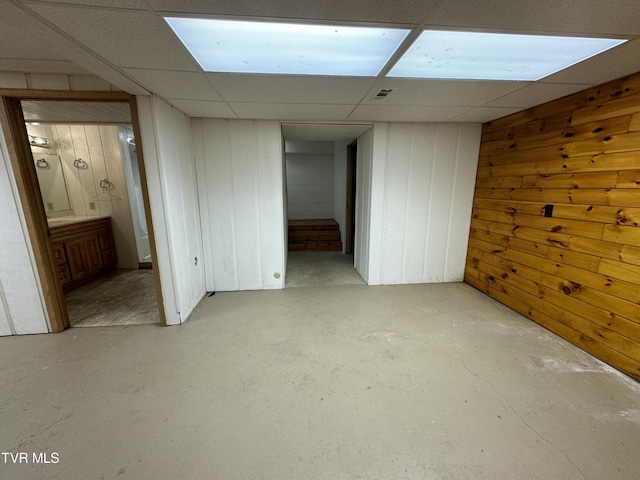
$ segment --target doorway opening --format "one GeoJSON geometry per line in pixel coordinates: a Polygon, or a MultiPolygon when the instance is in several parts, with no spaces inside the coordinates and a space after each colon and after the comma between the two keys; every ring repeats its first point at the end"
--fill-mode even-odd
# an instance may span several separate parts
{"type": "Polygon", "coordinates": [[[287,124],[283,124],[284,154],[284,163],[286,183],[286,217],[288,226],[286,279],[286,287],[356,284],[365,284],[364,280],[354,267],[356,158],[357,138],[373,127],[368,125],[287,124]]]}
{"type": "Polygon", "coordinates": [[[47,92],[28,93],[26,97],[2,98],[15,150],[11,158],[22,201],[47,308],[51,332],[58,332],[70,326],[104,326],[152,323],[165,325],[158,272],[153,268],[155,253],[142,151],[136,144],[139,130],[133,97],[123,93],[70,92],[51,94],[47,92]]]}

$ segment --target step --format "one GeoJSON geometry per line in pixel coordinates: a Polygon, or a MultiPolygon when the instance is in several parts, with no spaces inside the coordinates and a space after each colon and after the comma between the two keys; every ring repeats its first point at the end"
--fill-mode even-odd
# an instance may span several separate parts
{"type": "Polygon", "coordinates": [[[341,241],[341,236],[340,231],[321,231],[289,231],[288,237],[290,242],[294,241],[298,242],[307,241],[321,241],[325,240],[332,241],[341,241]]]}
{"type": "Polygon", "coordinates": [[[341,242],[324,242],[322,243],[299,243],[289,244],[288,251],[342,251],[342,246],[341,242]]]}
{"type": "Polygon", "coordinates": [[[339,224],[335,220],[331,219],[322,219],[318,220],[312,219],[314,220],[288,220],[288,226],[289,232],[298,231],[317,231],[315,230],[324,231],[339,231],[339,224]]]}

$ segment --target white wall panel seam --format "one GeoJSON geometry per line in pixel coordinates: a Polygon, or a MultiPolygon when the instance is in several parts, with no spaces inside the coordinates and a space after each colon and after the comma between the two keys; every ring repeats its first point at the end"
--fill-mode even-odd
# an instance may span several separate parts
{"type": "MultiPolygon", "coordinates": [[[[11,335],[16,335],[16,331],[11,314],[8,303],[5,293],[2,281],[2,278],[0,278],[0,298],[2,305],[2,311],[4,312],[3,316],[6,320],[10,336],[11,335]]],[[[0,323],[0,328],[2,328],[2,335],[6,331],[0,323]]]]}
{"type": "Polygon", "coordinates": [[[200,221],[200,232],[202,249],[201,258],[203,265],[205,287],[206,291],[215,291],[215,268],[212,259],[212,246],[211,239],[210,214],[208,200],[209,195],[207,181],[206,168],[204,160],[203,125],[201,119],[191,119],[191,136],[194,147],[194,158],[196,173],[198,206],[199,208],[198,216],[200,221]]]}
{"type": "MultiPolygon", "coordinates": [[[[23,274],[25,279],[32,281],[32,285],[36,290],[39,303],[39,309],[30,312],[30,318],[24,320],[30,323],[23,331],[13,318],[13,311],[9,299],[5,296],[9,311],[8,320],[12,329],[16,334],[27,333],[46,333],[51,331],[49,316],[35,259],[26,222],[25,215],[19,195],[17,185],[10,162],[10,158],[2,128],[0,126],[0,155],[6,180],[9,185],[9,193],[8,197],[12,199],[9,206],[16,218],[19,226],[19,233],[14,231],[13,234],[19,235],[20,242],[24,247],[29,263],[24,266],[23,274]]],[[[7,294],[6,289],[3,294],[7,294]]]]}
{"type": "Polygon", "coordinates": [[[234,159],[232,140],[232,122],[229,120],[225,120],[227,128],[227,146],[229,153],[229,166],[228,164],[231,190],[231,200],[233,211],[233,220],[231,223],[233,243],[234,253],[233,257],[235,282],[236,288],[240,289],[240,279],[238,263],[238,238],[236,224],[236,218],[238,214],[237,210],[236,193],[234,173],[233,169],[234,159]]]}
{"type": "Polygon", "coordinates": [[[256,179],[256,216],[256,234],[257,244],[260,254],[260,263],[257,265],[260,288],[264,290],[265,284],[264,279],[265,245],[263,245],[262,238],[261,209],[262,205],[260,193],[261,192],[260,173],[259,162],[268,160],[262,158],[262,153],[257,148],[259,144],[258,133],[259,122],[254,122],[253,127],[253,137],[257,155],[254,164],[256,179]]]}
{"type": "Polygon", "coordinates": [[[437,162],[438,146],[438,131],[436,127],[434,139],[431,151],[431,158],[429,172],[429,193],[428,198],[427,219],[425,232],[426,232],[424,256],[423,280],[424,282],[429,276],[428,268],[429,264],[428,260],[430,253],[429,249],[430,245],[432,217],[434,213],[432,207],[433,203],[434,179],[435,163],[437,162]]]}
{"type": "Polygon", "coordinates": [[[144,158],[145,169],[147,174],[147,180],[156,247],[157,267],[160,275],[165,315],[167,325],[179,324],[180,320],[177,312],[174,283],[174,275],[170,259],[166,215],[165,198],[163,194],[158,152],[158,136],[155,103],[155,97],[145,97],[136,97],[138,106],[140,126],[142,135],[141,139],[145,153],[144,158]]]}
{"type": "Polygon", "coordinates": [[[449,221],[447,227],[447,239],[445,249],[445,253],[443,265],[442,278],[443,281],[447,281],[449,274],[449,269],[448,269],[450,260],[449,256],[451,251],[451,244],[452,240],[451,235],[454,219],[454,208],[457,189],[456,188],[458,177],[458,168],[460,160],[461,132],[461,127],[459,123],[457,126],[457,135],[455,155],[453,156],[454,161],[452,181],[450,192],[451,192],[449,204],[448,215],[449,221]]]}

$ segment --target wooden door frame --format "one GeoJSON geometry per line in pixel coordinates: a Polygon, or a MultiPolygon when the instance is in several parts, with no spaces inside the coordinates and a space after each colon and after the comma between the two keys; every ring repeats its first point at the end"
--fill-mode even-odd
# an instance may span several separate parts
{"type": "Polygon", "coordinates": [[[45,211],[34,165],[21,105],[21,101],[27,100],[86,102],[127,103],[130,108],[132,125],[137,142],[136,151],[139,161],[143,200],[149,233],[154,279],[161,325],[166,325],[153,226],[151,214],[141,137],[135,97],[125,92],[74,91],[28,90],[16,89],[0,89],[0,119],[21,203],[49,320],[51,333],[61,332],[70,326],[66,305],[53,254],[52,244],[45,211]]]}
{"type": "Polygon", "coordinates": [[[345,254],[352,254],[354,250],[355,238],[355,224],[354,220],[355,214],[355,196],[356,158],[357,140],[347,146],[346,159],[346,201],[345,224],[345,254]]]}

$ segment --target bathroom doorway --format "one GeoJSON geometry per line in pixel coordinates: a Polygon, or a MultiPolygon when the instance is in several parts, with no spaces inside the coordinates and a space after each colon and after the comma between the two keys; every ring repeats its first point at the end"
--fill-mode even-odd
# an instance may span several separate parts
{"type": "Polygon", "coordinates": [[[354,267],[353,247],[355,210],[355,158],[349,158],[356,153],[354,147],[358,138],[373,127],[369,125],[304,124],[282,124],[287,199],[288,247],[286,274],[286,287],[355,284],[365,284],[364,280],[354,267]]]}
{"type": "MultiPolygon", "coordinates": [[[[18,186],[49,317],[51,332],[58,332],[70,326],[70,314],[74,309],[74,296],[79,296],[82,289],[94,289],[87,294],[108,310],[112,318],[120,316],[115,310],[114,305],[124,304],[123,311],[142,303],[136,298],[128,304],[120,292],[137,292],[143,281],[151,298],[153,323],[165,325],[158,269],[140,270],[140,266],[153,266],[155,257],[155,249],[142,152],[136,145],[139,129],[134,98],[123,92],[27,92],[24,97],[3,97],[6,119],[13,140],[11,160],[18,186]],[[56,197],[42,198],[55,188],[42,187],[38,180],[38,170],[61,181],[67,189],[67,204],[58,188],[56,197]],[[143,273],[145,280],[129,280],[126,287],[107,293],[108,284],[120,279],[125,269],[143,273]],[[87,220],[82,229],[89,225],[98,229],[86,234],[76,222],[87,220]],[[139,246],[137,241],[147,236],[147,247],[139,246]],[[143,235],[134,235],[136,222],[143,235]],[[134,204],[140,216],[134,221],[134,204]],[[120,299],[110,305],[106,298],[120,299]]],[[[95,310],[94,306],[81,300],[80,304],[86,312],[95,310]]],[[[102,322],[95,325],[109,324],[114,325],[119,322],[102,322]]]]}

